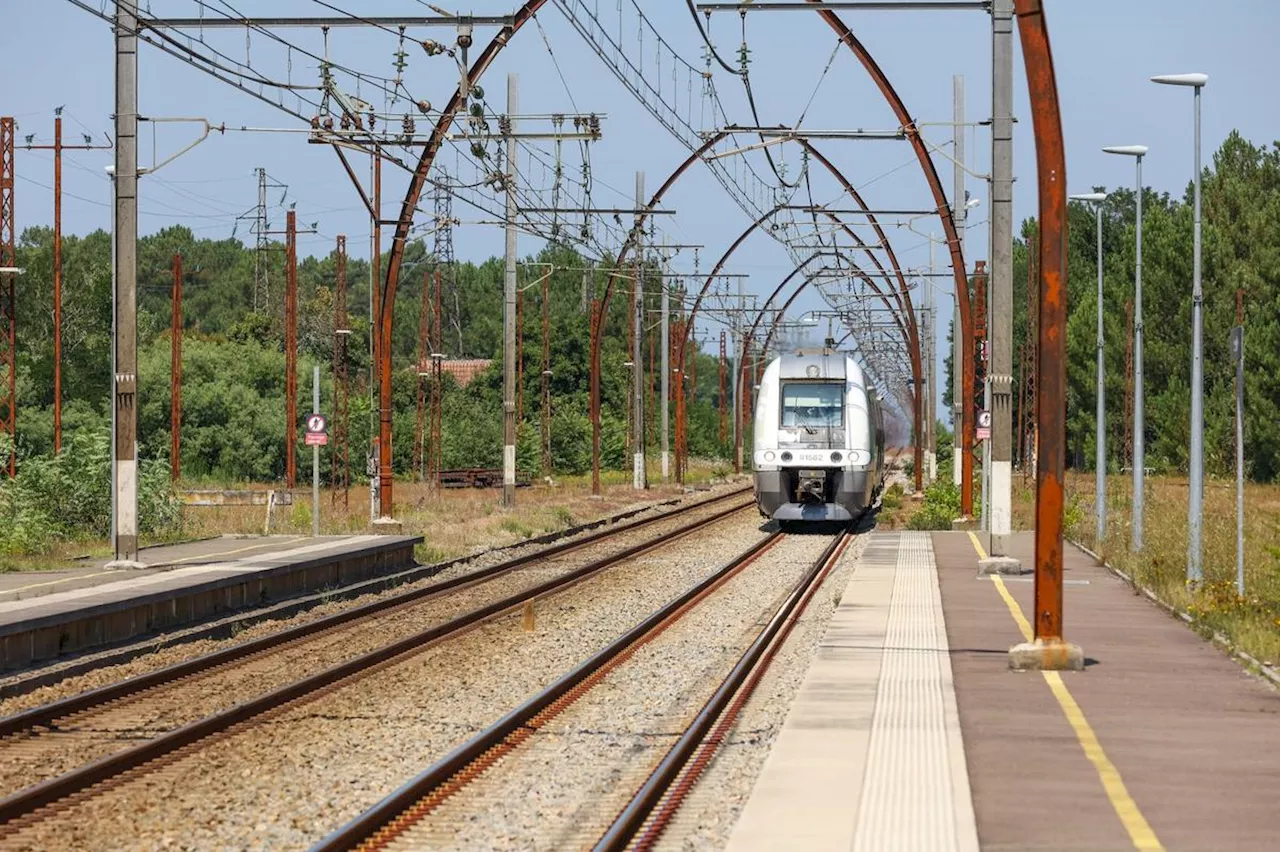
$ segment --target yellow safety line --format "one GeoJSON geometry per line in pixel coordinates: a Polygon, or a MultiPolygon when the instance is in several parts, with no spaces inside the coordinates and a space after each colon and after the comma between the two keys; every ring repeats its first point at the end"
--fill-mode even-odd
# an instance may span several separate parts
{"type": "MultiPolygon", "coordinates": [[[[293,536],[283,542],[275,542],[261,543],[227,551],[193,556],[165,562],[158,564],[165,566],[175,565],[199,559],[219,558],[259,548],[297,541],[308,537],[306,536],[293,536]]],[[[90,574],[74,576],[57,580],[31,584],[9,589],[0,590],[0,595],[12,594],[32,589],[102,576],[121,576],[119,571],[103,571],[90,574]]]]}
{"type": "MultiPolygon", "coordinates": [[[[1082,710],[1069,691],[1059,671],[1044,671],[1044,678],[1063,711],[1089,761],[1093,764],[1113,808],[1129,835],[1137,850],[1164,850],[1153,830],[1130,795],[1115,765],[1110,761],[1082,710]]],[[[992,575],[992,580],[1022,634],[1028,642],[1033,641],[1033,629],[1000,575],[992,575]]],[[[976,536],[970,531],[970,539],[980,558],[985,558],[985,554],[976,536]]]]}

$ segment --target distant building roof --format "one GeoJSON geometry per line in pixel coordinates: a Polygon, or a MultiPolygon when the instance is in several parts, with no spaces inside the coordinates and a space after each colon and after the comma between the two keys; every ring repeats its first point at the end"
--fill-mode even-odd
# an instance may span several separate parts
{"type": "Polygon", "coordinates": [[[443,371],[453,376],[458,385],[464,387],[491,366],[493,359],[462,359],[450,360],[446,359],[441,362],[443,371]]]}

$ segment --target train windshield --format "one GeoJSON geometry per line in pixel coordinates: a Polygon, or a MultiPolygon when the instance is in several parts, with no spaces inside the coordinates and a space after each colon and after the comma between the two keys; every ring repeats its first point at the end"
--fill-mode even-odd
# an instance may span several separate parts
{"type": "Polygon", "coordinates": [[[785,427],[843,427],[844,395],[844,383],[795,382],[782,384],[782,396],[781,425],[785,427]]]}

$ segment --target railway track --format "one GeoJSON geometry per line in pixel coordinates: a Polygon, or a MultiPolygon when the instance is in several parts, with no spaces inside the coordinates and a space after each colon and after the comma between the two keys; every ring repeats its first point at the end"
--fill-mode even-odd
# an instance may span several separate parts
{"type": "MultiPolygon", "coordinates": [[[[639,624],[443,758],[382,801],[323,840],[315,850],[392,849],[456,844],[447,829],[433,829],[432,819],[454,799],[466,795],[498,766],[517,765],[539,734],[548,734],[555,721],[683,620],[789,537],[775,532],[737,556],[650,615],[639,624]]],[[[854,534],[846,531],[834,536],[783,596],[782,603],[758,632],[671,749],[656,762],[651,774],[599,839],[597,849],[623,849],[645,828],[644,843],[655,841],[711,757],[802,612],[840,558],[854,534]]],[[[528,782],[509,780],[486,800],[479,792],[467,798],[467,810],[478,801],[502,802],[528,782]]],[[[581,846],[558,834],[554,846],[581,846]]],[[[581,755],[561,755],[559,759],[586,762],[581,755]]],[[[534,772],[556,773],[550,766],[538,765],[534,772]]],[[[635,754],[623,748],[623,760],[635,754]]],[[[714,644],[715,640],[702,636],[702,643],[714,644]]]]}
{"type": "Polygon", "coordinates": [[[209,737],[216,736],[299,699],[363,677],[542,596],[558,593],[611,567],[668,544],[752,506],[737,491],[557,545],[461,576],[398,594],[297,627],[0,720],[0,764],[6,767],[3,778],[12,792],[0,802],[0,825],[40,819],[43,808],[128,774],[209,737]],[[566,557],[605,545],[611,550],[576,566],[566,557]],[[29,767],[39,767],[52,776],[27,785],[29,767]],[[633,542],[637,530],[646,535],[633,542]]]}

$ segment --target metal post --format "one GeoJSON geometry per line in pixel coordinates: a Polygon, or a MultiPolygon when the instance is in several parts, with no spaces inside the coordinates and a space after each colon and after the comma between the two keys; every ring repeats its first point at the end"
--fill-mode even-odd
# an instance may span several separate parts
{"type": "Polygon", "coordinates": [[[1142,155],[1136,156],[1136,246],[1135,269],[1134,371],[1133,498],[1132,503],[1133,509],[1131,550],[1139,553],[1143,547],[1145,439],[1143,372],[1143,324],[1142,285],[1142,155]]]}
{"type": "Polygon", "coordinates": [[[172,263],[171,331],[171,478],[176,483],[180,478],[182,403],[182,346],[183,324],[182,297],[183,269],[181,254],[175,254],[172,263]]]}
{"type": "Polygon", "coordinates": [[[660,394],[661,438],[662,442],[661,459],[662,478],[666,482],[670,477],[670,445],[669,422],[670,374],[670,304],[668,284],[665,275],[661,291],[661,312],[660,345],[661,353],[660,394]]]}
{"type": "MultiPolygon", "coordinates": [[[[965,171],[964,104],[964,77],[956,74],[953,78],[953,151],[954,156],[952,212],[956,231],[962,254],[966,225],[965,171]]],[[[953,392],[953,481],[956,486],[961,486],[964,447],[963,428],[965,402],[963,398],[963,336],[960,321],[960,298],[967,298],[967,293],[961,293],[957,288],[953,318],[953,361],[952,370],[953,392]]]]}
{"type": "Polygon", "coordinates": [[[1188,559],[1186,579],[1188,583],[1197,584],[1203,580],[1201,531],[1203,511],[1203,434],[1204,426],[1203,403],[1203,355],[1202,342],[1203,304],[1201,259],[1201,86],[1194,86],[1194,168],[1193,269],[1193,293],[1190,438],[1190,454],[1188,520],[1188,559]]]}
{"type": "Polygon", "coordinates": [[[331,486],[342,489],[344,508],[348,505],[350,476],[349,467],[347,357],[347,289],[346,266],[346,236],[341,234],[336,237],[335,262],[334,330],[333,369],[333,445],[331,449],[331,486]]]}
{"type": "Polygon", "coordinates": [[[990,545],[992,557],[1007,557],[1012,528],[1013,380],[1013,142],[1013,0],[996,0],[992,10],[992,38],[993,72],[992,106],[991,251],[988,324],[990,341],[987,383],[987,410],[991,412],[991,439],[987,447],[990,545]]]}
{"type": "MultiPolygon", "coordinates": [[[[647,488],[645,449],[644,406],[643,388],[644,384],[644,367],[642,353],[644,334],[644,299],[643,276],[644,272],[643,229],[641,221],[637,218],[636,231],[636,273],[634,285],[634,309],[632,343],[632,383],[633,395],[632,424],[634,432],[633,441],[633,489],[640,490],[647,488]]],[[[637,172],[635,185],[637,209],[643,209],[645,201],[644,190],[644,172],[637,172]]]]}
{"type": "Polygon", "coordinates": [[[290,209],[286,215],[286,271],[284,317],[285,391],[285,409],[286,487],[292,489],[296,487],[297,469],[296,455],[297,391],[297,257],[296,212],[290,209]]]}
{"type": "Polygon", "coordinates": [[[116,3],[116,14],[114,211],[115,215],[115,319],[113,383],[115,481],[112,486],[116,504],[113,538],[114,561],[108,567],[132,567],[138,564],[137,375],[137,119],[137,17],[132,3],[116,3]]]}
{"type": "Polygon", "coordinates": [[[1096,449],[1095,468],[1096,540],[1099,544],[1105,540],[1106,528],[1106,435],[1104,317],[1104,277],[1102,227],[1102,205],[1100,201],[1095,204],[1097,273],[1096,381],[1096,449]]]}
{"type": "Polygon", "coordinates": [[[504,460],[503,507],[514,506],[516,470],[515,374],[515,354],[516,264],[517,248],[515,183],[518,163],[514,134],[515,116],[518,110],[518,76],[513,73],[507,75],[507,130],[504,141],[506,156],[505,259],[503,328],[503,367],[504,460]]]}
{"type": "MultiPolygon", "coordinates": [[[[312,535],[317,538],[320,534],[320,504],[319,445],[313,444],[312,449],[312,535]]],[[[320,368],[318,364],[313,366],[313,412],[320,413],[320,368]]]]}
{"type": "MultiPolygon", "coordinates": [[[[62,117],[57,115],[54,124],[54,196],[53,205],[53,324],[54,372],[54,453],[60,452],[61,444],[62,399],[61,386],[61,363],[62,359],[61,340],[62,310],[62,229],[61,225],[62,175],[62,117]]],[[[176,481],[176,468],[173,475],[176,481]]]]}
{"type": "Polygon", "coordinates": [[[1233,353],[1236,363],[1235,459],[1236,463],[1236,512],[1237,516],[1236,545],[1237,593],[1242,598],[1245,593],[1244,564],[1244,456],[1243,437],[1244,395],[1244,356],[1243,289],[1237,289],[1237,325],[1233,332],[1233,353]]]}
{"type": "MultiPolygon", "coordinates": [[[[6,467],[8,476],[12,478],[16,472],[16,289],[14,272],[2,272],[0,276],[0,365],[7,375],[0,393],[0,431],[9,435],[8,457],[6,467]]],[[[15,193],[14,149],[15,127],[14,118],[6,116],[0,119],[0,267],[16,267],[16,257],[14,209],[15,193]]]]}
{"type": "Polygon", "coordinates": [[[552,375],[550,349],[550,275],[543,277],[541,297],[542,345],[541,404],[542,472],[544,476],[551,476],[553,470],[551,440],[551,381],[552,375]]]}
{"type": "Polygon", "coordinates": [[[744,349],[742,338],[744,331],[741,327],[741,318],[745,309],[745,282],[739,278],[737,283],[738,295],[736,307],[732,315],[731,338],[731,352],[738,356],[733,359],[732,383],[733,397],[734,473],[739,475],[742,470],[742,447],[743,443],[742,426],[742,374],[741,353],[744,349]]]}

